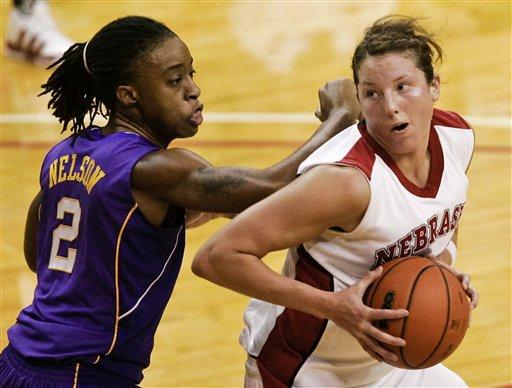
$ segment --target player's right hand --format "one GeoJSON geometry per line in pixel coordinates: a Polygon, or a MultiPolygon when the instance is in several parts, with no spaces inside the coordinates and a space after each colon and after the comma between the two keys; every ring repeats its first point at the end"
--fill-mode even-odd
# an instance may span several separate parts
{"type": "Polygon", "coordinates": [[[380,320],[384,320],[399,319],[408,316],[408,311],[403,309],[390,310],[388,309],[373,309],[365,305],[362,299],[365,291],[372,282],[379,277],[382,272],[382,267],[379,267],[373,271],[368,272],[361,280],[344,290],[334,293],[336,307],[333,316],[329,318],[339,326],[348,331],[351,335],[355,337],[365,351],[372,357],[380,361],[393,362],[398,360],[397,356],[383,347],[380,343],[384,343],[396,346],[403,346],[407,343],[401,338],[392,336],[385,332],[380,330],[373,325],[373,321],[380,320]]]}
{"type": "Polygon", "coordinates": [[[320,107],[316,110],[315,115],[320,121],[324,122],[329,116],[338,111],[342,110],[352,115],[354,121],[360,117],[361,109],[357,98],[355,85],[353,81],[347,78],[341,78],[334,80],[328,81],[318,92],[320,107]]]}

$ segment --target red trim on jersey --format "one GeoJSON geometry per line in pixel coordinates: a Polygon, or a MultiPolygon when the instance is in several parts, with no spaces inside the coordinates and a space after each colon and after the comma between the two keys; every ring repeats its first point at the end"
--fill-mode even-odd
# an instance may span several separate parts
{"type": "Polygon", "coordinates": [[[432,125],[438,125],[456,128],[472,130],[470,124],[466,121],[459,115],[455,112],[439,110],[440,109],[434,109],[432,120],[432,125]]]}
{"type": "Polygon", "coordinates": [[[373,167],[375,160],[375,153],[367,143],[361,137],[355,144],[342,160],[338,161],[337,163],[353,166],[357,168],[366,175],[367,179],[371,181],[371,176],[373,167]]]}
{"type": "Polygon", "coordinates": [[[430,152],[430,169],[426,185],[423,188],[410,181],[402,172],[394,160],[370,135],[367,130],[366,123],[367,122],[363,121],[358,124],[358,128],[364,140],[386,164],[394,173],[404,187],[411,193],[419,197],[430,198],[435,198],[438,192],[444,167],[444,158],[442,149],[437,132],[432,121],[430,130],[428,148],[430,152]]]}
{"type": "MultiPolygon", "coordinates": [[[[327,325],[327,319],[321,319],[306,313],[291,309],[285,308],[282,314],[277,317],[275,325],[268,337],[257,359],[257,363],[264,387],[291,387],[298,372],[306,360],[315,349],[327,325]]],[[[332,275],[316,262],[301,245],[297,250],[299,257],[296,267],[296,280],[326,291],[334,291],[334,286],[332,275]]]]}

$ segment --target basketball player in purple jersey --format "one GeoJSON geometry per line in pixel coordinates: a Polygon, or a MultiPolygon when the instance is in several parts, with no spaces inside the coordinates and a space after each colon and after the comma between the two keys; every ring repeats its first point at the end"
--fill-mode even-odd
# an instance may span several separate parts
{"type": "Polygon", "coordinates": [[[141,382],[143,369],[149,365],[155,331],[174,286],[183,257],[186,223],[202,212],[237,213],[293,180],[301,161],[326,140],[355,121],[359,111],[353,84],[342,81],[330,82],[320,90],[320,117],[325,120],[310,140],[284,160],[264,170],[245,168],[215,168],[198,155],[183,149],[166,149],[173,139],[194,136],[203,120],[199,89],[193,79],[193,62],[187,46],[163,24],[144,17],[125,17],[108,24],[88,42],[75,44],[55,63],[57,67],[45,85],[43,93],[52,96],[48,107],[72,135],[52,148],[44,159],[40,176],[41,189],[29,209],[25,238],[25,254],[28,265],[39,276],[33,303],[22,311],[8,333],[9,344],[0,357],[0,386],[133,386],[141,382]],[[104,128],[83,123],[86,116],[92,120],[99,113],[109,118],[104,128]]]}

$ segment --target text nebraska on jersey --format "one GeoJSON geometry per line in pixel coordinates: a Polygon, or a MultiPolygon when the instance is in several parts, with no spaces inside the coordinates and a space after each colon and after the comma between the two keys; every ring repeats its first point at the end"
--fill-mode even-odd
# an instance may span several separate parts
{"type": "Polygon", "coordinates": [[[67,181],[75,181],[83,184],[89,194],[97,183],[105,176],[105,172],[101,168],[90,156],[86,155],[80,160],[77,160],[77,155],[74,153],[70,155],[64,155],[56,159],[51,163],[49,171],[49,188],[51,188],[57,184],[67,181]],[[75,168],[79,165],[81,166],[77,169],[75,168]]]}
{"type": "Polygon", "coordinates": [[[428,219],[427,223],[419,226],[398,240],[384,248],[380,249],[375,252],[373,268],[385,263],[396,258],[410,256],[420,252],[433,243],[439,238],[444,236],[449,232],[453,231],[457,226],[463,210],[465,203],[462,203],[455,206],[450,215],[450,209],[444,209],[443,213],[441,217],[434,215],[428,219]]]}

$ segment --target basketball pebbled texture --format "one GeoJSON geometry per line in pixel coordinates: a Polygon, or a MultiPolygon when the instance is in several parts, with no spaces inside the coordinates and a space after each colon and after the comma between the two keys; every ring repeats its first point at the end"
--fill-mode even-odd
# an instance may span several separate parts
{"type": "Polygon", "coordinates": [[[383,265],[383,271],[380,277],[373,282],[366,291],[364,298],[364,303],[372,308],[405,309],[409,311],[409,316],[402,319],[374,322],[376,327],[394,336],[403,338],[407,344],[403,347],[381,344],[387,349],[398,356],[398,361],[391,365],[406,369],[421,369],[430,367],[441,362],[454,352],[461,342],[465,334],[469,319],[469,304],[465,292],[456,276],[447,269],[437,264],[433,260],[418,256],[413,256],[393,260],[383,265]]]}

